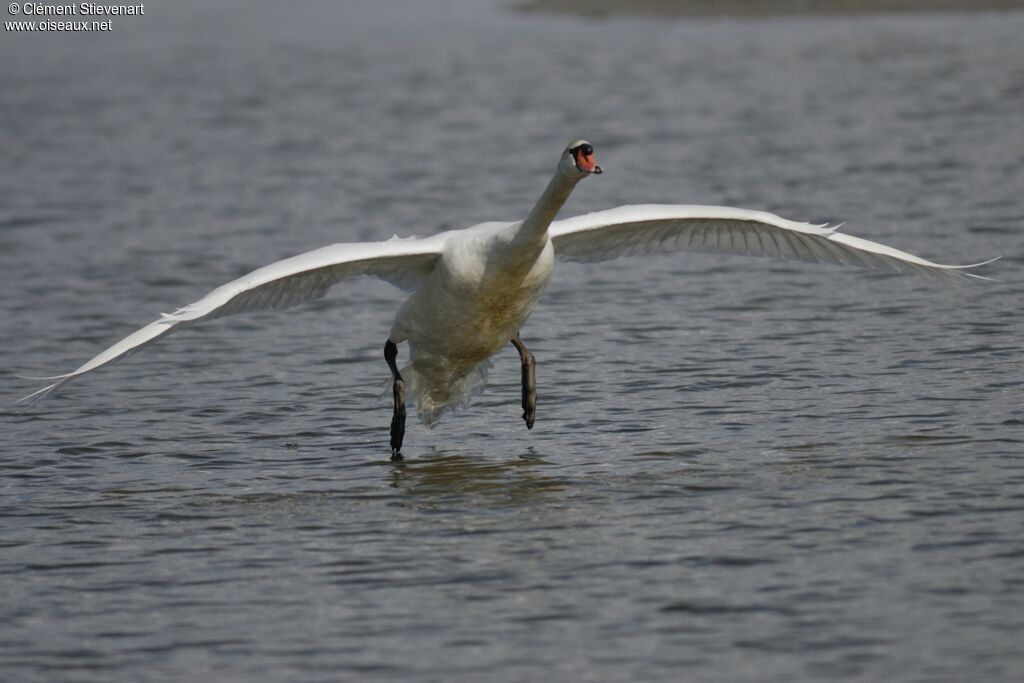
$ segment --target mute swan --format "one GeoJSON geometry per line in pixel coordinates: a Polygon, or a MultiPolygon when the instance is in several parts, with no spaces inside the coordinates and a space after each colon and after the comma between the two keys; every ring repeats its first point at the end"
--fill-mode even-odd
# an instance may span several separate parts
{"type": "Polygon", "coordinates": [[[412,292],[396,315],[383,352],[393,380],[392,457],[399,458],[405,430],[407,386],[416,395],[418,416],[429,425],[448,407],[466,402],[474,390],[482,387],[482,364],[511,341],[521,355],[523,417],[529,430],[534,424],[536,409],[535,359],[518,335],[551,278],[556,257],[567,261],[598,262],[623,256],[668,251],[726,252],[873,267],[879,266],[937,276],[986,279],[964,271],[991,261],[967,266],[940,265],[884,245],[836,232],[834,228],[790,221],[766,212],[723,207],[691,205],[627,205],[558,221],[554,218],[580,179],[603,172],[588,140],[571,142],[561,154],[554,175],[528,216],[520,222],[490,222],[421,239],[392,239],[384,242],[334,244],[268,265],[217,288],[198,301],[161,317],[115,344],[69,374],[34,379],[53,382],[19,401],[37,401],[75,378],[121,358],[184,326],[245,311],[284,308],[322,296],[335,283],[359,275],[373,275],[412,292]],[[408,341],[411,364],[399,371],[396,344],[408,341]]]}

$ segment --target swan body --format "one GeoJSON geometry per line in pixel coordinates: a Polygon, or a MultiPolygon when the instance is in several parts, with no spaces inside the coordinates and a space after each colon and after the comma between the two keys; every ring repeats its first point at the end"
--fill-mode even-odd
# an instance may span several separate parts
{"type": "Polygon", "coordinates": [[[515,237],[522,224],[485,223],[446,239],[432,274],[406,301],[396,316],[389,338],[393,343],[408,342],[413,363],[401,372],[410,375],[420,419],[431,425],[447,406],[465,404],[475,391],[482,389],[484,378],[482,364],[509,343],[529,316],[550,280],[554,269],[554,248],[549,238],[537,249],[519,249],[515,237]]]}
{"type": "Polygon", "coordinates": [[[52,382],[20,401],[38,401],[77,377],[130,354],[180,328],[203,321],[252,310],[288,307],[323,296],[334,283],[363,274],[381,278],[412,293],[397,312],[385,348],[385,358],[392,372],[395,398],[391,447],[397,456],[404,436],[406,385],[417,398],[417,413],[425,423],[432,424],[448,408],[467,404],[473,394],[482,389],[488,360],[510,341],[519,350],[523,368],[523,415],[531,428],[536,405],[533,358],[517,335],[551,279],[556,259],[594,263],[624,256],[673,251],[721,252],[827,262],[958,279],[986,279],[968,271],[991,261],[967,266],[940,265],[888,246],[841,233],[828,226],[794,222],[766,212],[724,207],[689,205],[647,205],[625,206],[561,220],[554,219],[578,181],[602,171],[587,140],[576,140],[566,148],[545,191],[524,220],[511,223],[490,222],[421,239],[392,239],[384,242],[335,244],[265,266],[215,289],[196,302],[161,317],[92,358],[73,372],[43,379],[52,382]],[[411,363],[400,370],[395,363],[397,344],[408,341],[411,363]]]}

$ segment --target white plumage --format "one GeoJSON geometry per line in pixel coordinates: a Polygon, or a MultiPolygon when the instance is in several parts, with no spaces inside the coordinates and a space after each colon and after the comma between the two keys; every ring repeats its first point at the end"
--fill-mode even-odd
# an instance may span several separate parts
{"type": "Polygon", "coordinates": [[[766,212],[724,207],[691,205],[649,205],[625,206],[557,221],[553,219],[579,179],[602,170],[593,162],[591,145],[580,139],[565,149],[551,182],[527,218],[516,223],[486,223],[421,239],[396,239],[374,243],[335,244],[268,265],[216,289],[194,303],[164,315],[99,354],[71,373],[43,379],[53,382],[20,400],[31,401],[43,398],[70,381],[129,354],[188,324],[253,310],[285,308],[323,296],[334,283],[363,274],[384,279],[412,293],[397,313],[388,341],[395,343],[409,341],[411,364],[403,369],[417,398],[418,413],[427,424],[436,420],[449,406],[463,404],[482,386],[484,363],[517,334],[549,282],[556,259],[592,263],[624,256],[673,251],[721,252],[885,268],[945,278],[984,279],[966,270],[983,264],[956,266],[937,264],[884,245],[837,232],[834,228],[791,221],[766,212]]]}
{"type": "Polygon", "coordinates": [[[638,205],[620,207],[554,222],[549,231],[560,260],[591,263],[626,256],[672,251],[715,252],[891,269],[900,272],[913,272],[938,277],[987,279],[965,271],[991,262],[962,266],[940,265],[885,245],[838,232],[834,227],[791,221],[767,212],[726,207],[695,205],[638,205]]]}

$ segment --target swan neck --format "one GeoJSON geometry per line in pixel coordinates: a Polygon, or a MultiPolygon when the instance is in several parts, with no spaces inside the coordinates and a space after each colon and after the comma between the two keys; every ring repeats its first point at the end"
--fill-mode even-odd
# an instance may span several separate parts
{"type": "Polygon", "coordinates": [[[578,180],[569,177],[558,168],[532,210],[522,224],[519,232],[521,238],[530,239],[546,242],[548,228],[570,195],[578,180]]]}

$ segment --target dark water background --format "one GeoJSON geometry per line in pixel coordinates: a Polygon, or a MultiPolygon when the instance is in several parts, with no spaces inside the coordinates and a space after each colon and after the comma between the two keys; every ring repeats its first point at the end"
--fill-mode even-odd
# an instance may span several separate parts
{"type": "Polygon", "coordinates": [[[259,265],[328,243],[421,234],[526,214],[567,141],[582,134],[594,141],[607,174],[581,183],[565,214],[642,202],[714,203],[768,209],[796,219],[849,222],[845,229],[943,262],[1004,256],[989,272],[1003,283],[979,288],[823,266],[688,254],[588,266],[563,264],[522,336],[539,358],[540,404],[537,426],[528,434],[520,419],[516,351],[498,356],[489,390],[469,411],[430,430],[411,425],[404,464],[389,463],[382,345],[401,296],[386,284],[359,280],[302,309],[232,318],[190,329],[82,381],[25,414],[3,409],[0,447],[0,679],[14,681],[307,680],[565,681],[1020,680],[1024,675],[1024,435],[1021,299],[1024,256],[1024,13],[700,21],[522,15],[473,2],[432,2],[306,3],[291,12],[273,3],[162,3],[102,34],[0,35],[0,280],[3,395],[11,400],[38,386],[14,375],[67,371],[142,324],[259,265]]]}

